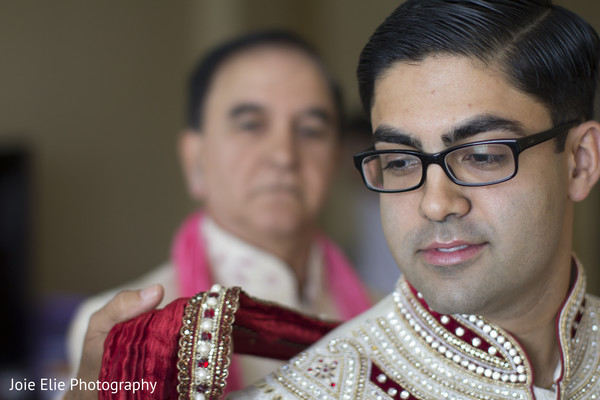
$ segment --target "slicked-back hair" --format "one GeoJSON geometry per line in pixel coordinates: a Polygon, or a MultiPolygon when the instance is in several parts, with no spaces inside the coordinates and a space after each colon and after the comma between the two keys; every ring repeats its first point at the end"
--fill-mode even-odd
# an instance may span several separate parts
{"type": "Polygon", "coordinates": [[[196,65],[189,79],[188,86],[187,119],[188,128],[200,132],[204,122],[204,107],[211,88],[211,84],[221,68],[233,57],[247,51],[268,46],[287,48],[298,51],[314,61],[322,73],[329,87],[337,116],[340,126],[343,119],[343,108],[341,92],[337,83],[327,69],[316,50],[300,37],[290,32],[281,30],[267,30],[253,33],[237,37],[209,51],[196,65]]]}
{"type": "Polygon", "coordinates": [[[575,120],[593,119],[593,106],[598,77],[599,39],[593,28],[579,16],[561,7],[553,5],[550,0],[408,0],[396,9],[376,30],[361,53],[357,71],[361,101],[368,116],[373,105],[375,81],[388,69],[398,62],[419,62],[432,55],[462,56],[483,62],[486,66],[501,71],[514,87],[531,96],[546,106],[555,125],[575,120]]]}

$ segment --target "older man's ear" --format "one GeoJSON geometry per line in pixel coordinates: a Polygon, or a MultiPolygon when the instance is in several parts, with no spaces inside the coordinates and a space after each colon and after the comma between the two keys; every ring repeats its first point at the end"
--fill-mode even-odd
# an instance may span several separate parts
{"type": "Polygon", "coordinates": [[[188,191],[191,198],[195,200],[200,201],[204,199],[205,191],[202,169],[202,158],[201,154],[204,140],[204,135],[195,130],[187,129],[181,133],[179,141],[179,155],[182,168],[188,191]]]}
{"type": "Polygon", "coordinates": [[[572,130],[569,135],[566,144],[565,152],[567,152],[569,166],[569,197],[572,201],[577,202],[585,199],[593,187],[600,177],[600,124],[596,121],[587,121],[572,130]]]}

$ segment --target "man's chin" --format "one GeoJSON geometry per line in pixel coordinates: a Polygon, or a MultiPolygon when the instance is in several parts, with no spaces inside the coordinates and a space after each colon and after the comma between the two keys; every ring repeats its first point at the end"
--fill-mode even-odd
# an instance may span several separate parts
{"type": "Polygon", "coordinates": [[[302,231],[302,227],[305,226],[299,218],[279,215],[270,215],[259,219],[256,223],[258,230],[267,236],[272,236],[281,239],[297,236],[302,231]]]}
{"type": "Polygon", "coordinates": [[[473,293],[474,282],[470,280],[456,279],[456,277],[449,278],[445,276],[431,275],[427,274],[410,278],[409,274],[405,274],[406,278],[416,290],[420,292],[428,306],[434,311],[443,314],[477,314],[480,304],[477,293],[473,293]]]}
{"type": "Polygon", "coordinates": [[[428,305],[432,310],[441,314],[465,314],[469,315],[473,314],[477,315],[481,313],[481,300],[469,295],[468,291],[463,290],[457,287],[455,290],[446,290],[447,288],[430,291],[423,293],[424,298],[428,305]]]}

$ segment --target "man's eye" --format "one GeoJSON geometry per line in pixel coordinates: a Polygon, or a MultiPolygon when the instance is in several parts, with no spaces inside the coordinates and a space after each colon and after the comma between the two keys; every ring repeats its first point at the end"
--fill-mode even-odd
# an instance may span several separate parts
{"type": "Polygon", "coordinates": [[[398,159],[387,162],[386,165],[385,163],[384,169],[404,169],[409,167],[415,165],[415,160],[403,159],[398,159]]]}
{"type": "Polygon", "coordinates": [[[326,133],[326,129],[324,127],[320,126],[309,125],[305,125],[303,126],[299,126],[297,129],[297,133],[298,133],[300,137],[309,138],[320,138],[324,137],[326,133]]]}
{"type": "Polygon", "coordinates": [[[468,165],[472,167],[484,169],[502,167],[506,163],[507,159],[506,154],[493,154],[477,153],[474,153],[463,156],[462,163],[468,165]]]}
{"type": "Polygon", "coordinates": [[[418,159],[411,157],[404,157],[402,158],[395,158],[386,160],[382,160],[382,169],[396,174],[407,174],[420,167],[420,162],[418,159]]]}
{"type": "Polygon", "coordinates": [[[247,120],[245,121],[240,121],[237,125],[238,130],[241,131],[250,132],[254,132],[259,131],[262,127],[262,122],[257,120],[247,120]]]}

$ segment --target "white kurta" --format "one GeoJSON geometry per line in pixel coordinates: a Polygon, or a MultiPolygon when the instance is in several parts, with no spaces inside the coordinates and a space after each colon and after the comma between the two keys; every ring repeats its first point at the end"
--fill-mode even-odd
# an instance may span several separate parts
{"type": "MultiPolygon", "coordinates": [[[[241,240],[221,228],[209,218],[205,217],[198,228],[201,236],[205,239],[212,275],[216,283],[226,286],[241,286],[248,294],[267,300],[276,301],[289,307],[310,313],[336,319],[340,318],[335,309],[333,299],[325,288],[323,255],[318,245],[313,246],[309,259],[306,282],[301,292],[295,276],[290,269],[283,261],[264,251],[241,240]]],[[[69,329],[68,340],[69,360],[75,372],[78,366],[85,334],[91,315],[105,304],[119,291],[129,289],[139,289],[158,283],[163,285],[165,292],[161,307],[180,297],[175,266],[168,263],[134,281],[102,293],[87,300],[79,307],[69,329]]],[[[250,356],[239,356],[242,369],[243,384],[248,385],[263,377],[282,364],[278,361],[269,360],[250,356]]]]}

